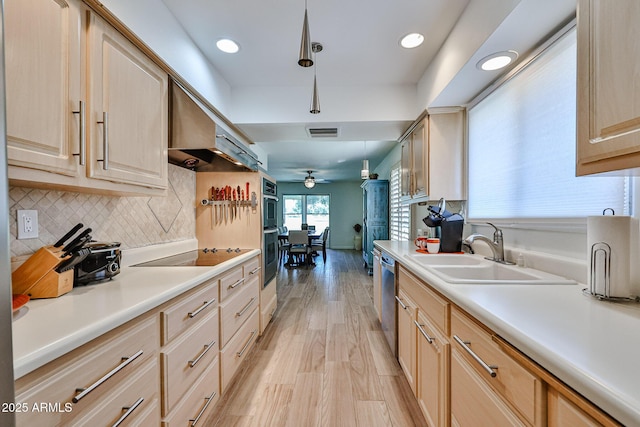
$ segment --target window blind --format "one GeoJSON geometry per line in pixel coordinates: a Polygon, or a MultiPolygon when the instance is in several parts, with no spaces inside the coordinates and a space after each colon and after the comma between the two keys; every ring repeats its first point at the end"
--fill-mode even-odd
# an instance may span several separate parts
{"type": "Polygon", "coordinates": [[[401,169],[399,164],[393,167],[391,171],[389,184],[390,200],[390,240],[409,240],[410,218],[410,210],[408,205],[403,205],[400,203],[401,185],[400,176],[401,178],[401,169]]]}
{"type": "Polygon", "coordinates": [[[472,219],[501,218],[574,218],[601,214],[604,208],[613,208],[617,214],[629,214],[630,206],[628,177],[575,177],[576,113],[576,32],[574,28],[548,48],[534,60],[468,111],[469,141],[469,184],[468,217],[472,219]]]}

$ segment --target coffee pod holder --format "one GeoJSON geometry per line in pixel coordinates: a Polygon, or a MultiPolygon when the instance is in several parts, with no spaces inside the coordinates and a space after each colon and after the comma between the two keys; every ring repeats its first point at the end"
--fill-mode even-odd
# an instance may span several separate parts
{"type": "Polygon", "coordinates": [[[630,298],[632,297],[621,297],[611,296],[611,246],[605,242],[596,242],[591,246],[590,261],[590,267],[589,288],[584,288],[582,293],[600,300],[619,302],[636,302],[640,301],[640,297],[630,298]],[[599,293],[597,287],[597,279],[599,276],[603,278],[604,284],[604,293],[599,293]],[[597,261],[600,257],[600,262],[597,261]]]}

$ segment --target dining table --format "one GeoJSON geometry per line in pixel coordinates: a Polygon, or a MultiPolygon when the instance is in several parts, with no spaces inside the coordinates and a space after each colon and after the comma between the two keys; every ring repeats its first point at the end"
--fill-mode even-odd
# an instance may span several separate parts
{"type": "MultiPolygon", "coordinates": [[[[321,239],[323,234],[324,230],[319,230],[315,229],[313,230],[308,230],[308,245],[311,246],[314,240],[321,239]]],[[[289,234],[289,230],[278,234],[279,241],[284,242],[288,242],[289,234]]],[[[306,264],[309,265],[316,265],[310,258],[306,264]]],[[[291,260],[290,257],[286,264],[289,264],[291,260]]]]}

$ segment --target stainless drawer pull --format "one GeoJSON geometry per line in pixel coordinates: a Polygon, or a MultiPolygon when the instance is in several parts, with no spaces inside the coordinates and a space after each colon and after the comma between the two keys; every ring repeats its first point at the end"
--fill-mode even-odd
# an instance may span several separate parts
{"type": "Polygon", "coordinates": [[[72,400],[73,403],[78,403],[81,399],[85,397],[99,386],[108,380],[118,372],[123,369],[143,354],[143,350],[141,350],[129,357],[123,357],[121,363],[105,375],[90,386],[86,388],[77,388],[76,391],[78,394],[72,400]]]}
{"type": "Polygon", "coordinates": [[[113,424],[113,426],[111,427],[118,427],[127,417],[133,413],[144,400],[141,396],[133,405],[132,405],[128,407],[123,407],[122,409],[127,411],[113,424]]]}
{"type": "Polygon", "coordinates": [[[103,120],[96,123],[103,124],[103,159],[95,161],[99,162],[103,162],[103,170],[109,170],[109,148],[108,125],[108,113],[103,111],[103,120]]]}
{"type": "Polygon", "coordinates": [[[258,267],[256,268],[250,272],[249,273],[250,275],[254,275],[255,274],[262,269],[260,268],[262,267],[258,267]]]}
{"type": "Polygon", "coordinates": [[[193,318],[209,306],[214,303],[215,303],[216,299],[214,298],[210,301],[205,301],[202,306],[200,306],[197,310],[188,313],[189,318],[193,318]]]}
{"type": "Polygon", "coordinates": [[[73,153],[73,156],[79,156],[79,164],[83,167],[86,163],[86,138],[85,127],[86,123],[85,102],[79,101],[79,111],[72,111],[73,114],[79,114],[79,153],[73,153]]]}
{"type": "Polygon", "coordinates": [[[481,365],[483,369],[487,371],[491,377],[495,377],[498,375],[495,371],[499,367],[494,365],[489,365],[482,360],[469,346],[471,343],[468,341],[464,341],[460,339],[457,335],[452,336],[460,346],[461,345],[466,352],[473,357],[473,359],[481,365]]]}
{"type": "Polygon", "coordinates": [[[433,343],[433,338],[429,337],[429,336],[423,328],[424,325],[419,324],[417,320],[416,322],[414,319],[415,326],[416,325],[421,333],[430,345],[431,344],[433,343]]]}
{"type": "Polygon", "coordinates": [[[402,308],[406,310],[407,308],[407,307],[398,296],[395,296],[395,298],[397,301],[402,307],[402,308]]]}
{"type": "Polygon", "coordinates": [[[236,355],[238,357],[242,357],[243,353],[244,353],[251,343],[253,338],[257,332],[257,330],[253,330],[255,331],[252,331],[250,336],[249,339],[240,352],[237,352],[236,355]]]}
{"type": "Polygon", "coordinates": [[[236,313],[236,317],[241,317],[249,308],[254,302],[256,298],[254,296],[249,302],[241,311],[236,313]]]}
{"type": "Polygon", "coordinates": [[[228,289],[233,289],[243,283],[245,279],[243,278],[241,279],[240,279],[233,284],[228,287],[228,289]]]}
{"type": "Polygon", "coordinates": [[[216,341],[215,340],[210,343],[211,344],[204,345],[204,349],[197,358],[188,362],[189,363],[189,367],[192,368],[196,366],[196,365],[200,360],[216,343],[216,341]]]}
{"type": "Polygon", "coordinates": [[[217,393],[215,391],[209,396],[204,399],[206,402],[203,407],[198,414],[195,419],[190,419],[189,421],[191,422],[190,427],[195,427],[211,402],[215,397],[217,393]]]}

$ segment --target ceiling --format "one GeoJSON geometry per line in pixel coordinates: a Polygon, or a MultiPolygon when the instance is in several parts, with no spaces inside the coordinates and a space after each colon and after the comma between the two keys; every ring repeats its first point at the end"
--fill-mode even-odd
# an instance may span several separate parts
{"type": "Polygon", "coordinates": [[[576,0],[307,0],[311,40],[322,43],[324,49],[315,56],[321,111],[317,116],[308,113],[313,87],[313,69],[297,66],[305,4],[302,0],[261,1],[257,0],[162,0],[191,38],[230,86],[232,105],[226,116],[255,142],[256,151],[268,156],[268,173],[280,181],[302,180],[309,169],[315,177],[330,181],[359,180],[362,159],[369,158],[372,170],[397,144],[397,140],[426,107],[464,105],[498,76],[499,72],[480,72],[474,67],[478,59],[497,50],[514,49],[522,53],[528,51],[573,14],[576,0]],[[399,47],[400,38],[411,31],[425,34],[425,44],[410,50],[399,47]],[[217,51],[214,42],[223,37],[233,38],[240,46],[239,53],[232,55],[217,51]],[[308,127],[337,127],[338,137],[320,138],[309,136],[308,127]],[[461,64],[447,76],[445,84],[440,83],[447,63],[461,64]],[[465,51],[465,44],[479,46],[465,51]]]}

